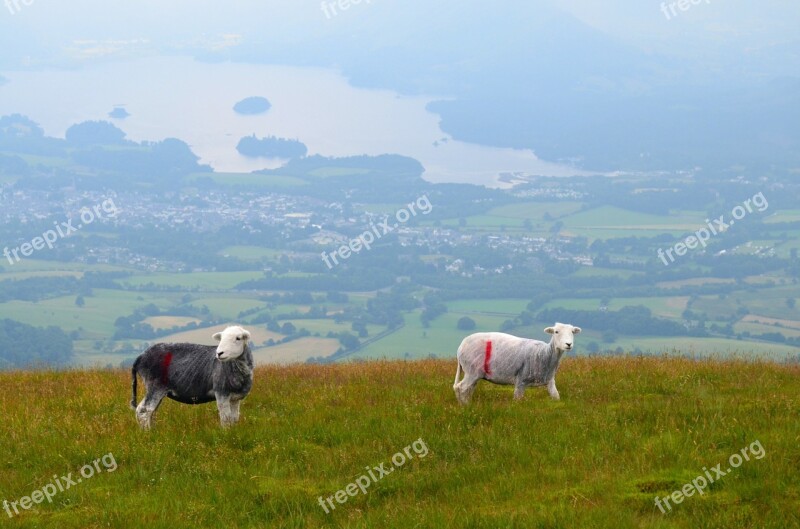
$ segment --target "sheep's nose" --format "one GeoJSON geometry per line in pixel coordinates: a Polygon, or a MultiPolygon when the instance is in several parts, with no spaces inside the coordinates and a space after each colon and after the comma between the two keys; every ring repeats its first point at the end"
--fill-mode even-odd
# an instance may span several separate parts
{"type": "Polygon", "coordinates": [[[571,348],[572,344],[570,343],[566,343],[565,345],[568,349],[571,348]]]}
{"type": "Polygon", "coordinates": [[[222,358],[222,357],[224,353],[225,352],[218,352],[216,353],[217,357],[218,358],[222,358]]]}

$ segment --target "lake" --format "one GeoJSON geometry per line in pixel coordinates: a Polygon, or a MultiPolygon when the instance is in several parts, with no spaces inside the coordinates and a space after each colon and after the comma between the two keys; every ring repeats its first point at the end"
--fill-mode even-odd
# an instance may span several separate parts
{"type": "Polygon", "coordinates": [[[538,159],[532,151],[489,147],[453,140],[439,128],[439,117],[425,108],[435,97],[407,97],[388,90],[363,89],[352,86],[338,71],[329,69],[230,63],[202,63],[186,57],[158,57],[121,62],[96,63],[77,70],[0,71],[10,81],[0,87],[0,115],[21,113],[42,125],[48,135],[62,137],[70,125],[87,120],[108,120],[126,132],[128,139],[157,141],[171,136],[186,141],[200,158],[220,172],[244,172],[280,166],[283,161],[243,157],[234,149],[240,138],[250,134],[298,139],[307,145],[310,154],[333,156],[399,154],[418,159],[425,168],[424,178],[433,182],[456,182],[502,186],[497,177],[502,174],[566,176],[584,173],[571,167],[538,159]],[[249,96],[264,96],[273,104],[266,114],[247,116],[235,114],[233,104],[249,96]],[[131,115],[123,120],[111,120],[107,115],[115,106],[123,106],[131,115]]]}

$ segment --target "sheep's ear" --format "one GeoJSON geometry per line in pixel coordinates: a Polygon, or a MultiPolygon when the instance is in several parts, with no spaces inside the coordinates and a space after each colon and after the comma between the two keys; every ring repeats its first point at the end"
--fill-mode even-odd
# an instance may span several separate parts
{"type": "Polygon", "coordinates": [[[221,332],[217,332],[219,333],[215,333],[212,337],[215,341],[220,342],[221,342],[222,334],[221,332]]]}
{"type": "Polygon", "coordinates": [[[251,338],[251,334],[249,331],[245,330],[244,329],[243,336],[246,341],[249,341],[251,338]]]}
{"type": "Polygon", "coordinates": [[[581,333],[582,329],[579,327],[577,327],[573,326],[573,334],[577,334],[581,333]]]}
{"type": "Polygon", "coordinates": [[[555,332],[555,328],[553,327],[548,327],[544,329],[544,332],[548,334],[554,334],[555,332]]]}

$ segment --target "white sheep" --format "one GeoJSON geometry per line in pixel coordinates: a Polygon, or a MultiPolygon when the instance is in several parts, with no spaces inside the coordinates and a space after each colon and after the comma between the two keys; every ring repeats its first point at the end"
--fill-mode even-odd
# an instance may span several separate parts
{"type": "Polygon", "coordinates": [[[459,403],[468,404],[477,384],[482,379],[501,385],[515,385],[514,398],[521,399],[528,386],[547,386],[550,397],[558,401],[559,395],[555,383],[555,377],[563,352],[572,350],[574,346],[574,335],[580,333],[581,329],[568,324],[557,323],[552,327],[545,328],[544,332],[552,335],[549,343],[531,339],[522,338],[499,332],[486,332],[472,334],[464,339],[458,349],[457,355],[458,365],[453,388],[459,403]],[[459,381],[463,369],[464,377],[459,381]]]}

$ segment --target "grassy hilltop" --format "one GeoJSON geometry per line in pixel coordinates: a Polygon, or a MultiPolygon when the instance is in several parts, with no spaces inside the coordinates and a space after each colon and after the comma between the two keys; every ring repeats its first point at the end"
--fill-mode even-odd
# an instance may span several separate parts
{"type": "Polygon", "coordinates": [[[58,528],[303,527],[594,527],[689,528],[800,527],[800,367],[742,361],[711,362],[674,358],[567,358],[558,375],[561,402],[550,401],[544,389],[530,390],[523,402],[511,402],[511,389],[481,384],[470,407],[459,408],[451,391],[454,361],[389,362],[258,368],[254,391],[242,407],[242,423],[226,432],[219,427],[214,405],[190,407],[165,400],[152,432],[140,432],[129,407],[130,375],[124,371],[0,372],[0,458],[0,500],[17,501],[50,483],[54,476],[78,475],[82,466],[111,453],[118,468],[113,473],[101,465],[95,475],[11,519],[1,510],[2,527],[58,528]],[[758,440],[766,455],[746,461],[709,487],[703,495],[693,495],[664,515],[654,504],[654,496],[665,497],[719,463],[726,469],[729,457],[758,440]],[[410,450],[411,460],[326,514],[318,503],[318,496],[330,497],[366,472],[365,467],[392,466],[392,456],[421,438],[428,450],[426,457],[410,450]]]}

